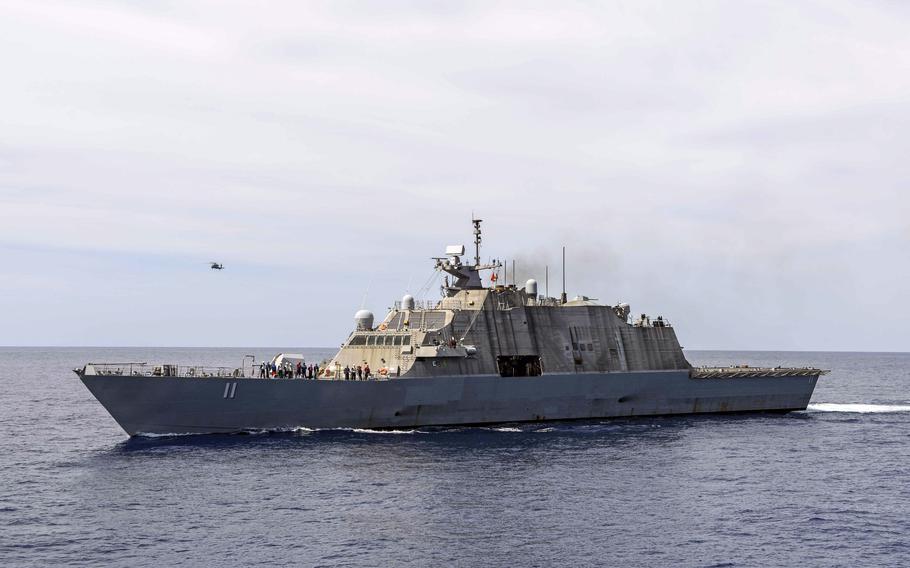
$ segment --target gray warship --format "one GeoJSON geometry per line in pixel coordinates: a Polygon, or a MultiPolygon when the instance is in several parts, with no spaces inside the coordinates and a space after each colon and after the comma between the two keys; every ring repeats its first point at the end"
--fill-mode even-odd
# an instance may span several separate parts
{"type": "Polygon", "coordinates": [[[464,263],[465,246],[448,246],[445,256],[435,258],[435,270],[446,274],[439,301],[418,302],[408,294],[375,326],[373,314],[363,309],[355,315],[355,326],[337,353],[311,378],[271,378],[252,365],[247,368],[185,366],[163,363],[89,363],[74,372],[128,435],[158,435],[314,428],[387,429],[709,413],[781,412],[805,410],[822,370],[813,368],[693,367],[686,359],[673,327],[661,317],[633,316],[628,304],[608,306],[583,296],[568,300],[564,290],[559,298],[538,295],[538,282],[529,279],[523,286],[496,284],[500,262],[481,263],[481,220],[474,220],[474,263],[464,263]],[[372,371],[359,377],[344,370],[359,367],[372,371]]]}

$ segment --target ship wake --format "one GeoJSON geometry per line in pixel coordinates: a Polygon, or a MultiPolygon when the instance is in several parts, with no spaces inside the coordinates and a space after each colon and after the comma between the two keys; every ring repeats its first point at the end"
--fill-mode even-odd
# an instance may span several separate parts
{"type": "Polygon", "coordinates": [[[910,405],[904,404],[876,404],[854,403],[814,403],[808,405],[807,410],[817,412],[864,413],[891,413],[910,412],[910,405]]]}

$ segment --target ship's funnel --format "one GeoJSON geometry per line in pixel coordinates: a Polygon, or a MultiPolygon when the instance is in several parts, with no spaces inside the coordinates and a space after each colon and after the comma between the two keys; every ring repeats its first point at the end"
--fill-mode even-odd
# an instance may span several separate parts
{"type": "Polygon", "coordinates": [[[374,318],[373,313],[366,309],[362,309],[357,312],[354,317],[355,320],[356,330],[361,331],[367,331],[372,329],[374,318]]]}

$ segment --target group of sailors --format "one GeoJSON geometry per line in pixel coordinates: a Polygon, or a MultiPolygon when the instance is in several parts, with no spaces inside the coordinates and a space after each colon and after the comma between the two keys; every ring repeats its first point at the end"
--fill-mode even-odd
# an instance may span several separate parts
{"type": "Polygon", "coordinates": [[[346,365],[342,371],[344,380],[370,380],[371,376],[371,371],[369,365],[367,364],[362,366],[358,365],[354,367],[346,365]]]}
{"type": "MultiPolygon", "coordinates": [[[[318,364],[307,364],[301,360],[295,364],[286,361],[279,365],[274,362],[262,362],[259,367],[259,378],[292,378],[315,379],[319,378],[319,373],[324,370],[320,368],[318,364]]],[[[341,374],[345,380],[371,380],[373,377],[369,364],[352,366],[347,365],[341,370],[341,374]]]]}
{"type": "Polygon", "coordinates": [[[275,362],[261,362],[259,370],[259,378],[299,378],[314,379],[319,377],[320,368],[318,364],[312,364],[308,365],[302,361],[298,361],[295,366],[289,362],[285,362],[278,366],[275,362]]]}

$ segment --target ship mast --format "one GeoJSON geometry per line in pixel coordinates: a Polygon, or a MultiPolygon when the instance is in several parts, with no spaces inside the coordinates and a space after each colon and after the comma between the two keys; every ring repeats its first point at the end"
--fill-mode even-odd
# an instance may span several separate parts
{"type": "Polygon", "coordinates": [[[483,220],[479,219],[471,219],[474,226],[475,243],[475,267],[479,267],[481,263],[480,258],[480,247],[482,238],[481,235],[481,230],[480,226],[483,220]]]}
{"type": "Polygon", "coordinates": [[[446,248],[446,257],[434,257],[436,269],[447,273],[456,279],[451,285],[447,283],[443,288],[446,295],[451,296],[460,290],[473,289],[483,289],[483,284],[480,277],[480,270],[495,269],[503,265],[496,260],[488,264],[481,263],[480,254],[480,248],[482,240],[481,231],[482,219],[474,219],[472,214],[472,222],[474,226],[475,264],[471,265],[462,264],[460,259],[465,253],[465,245],[451,245],[446,248]]]}

